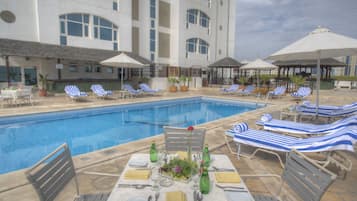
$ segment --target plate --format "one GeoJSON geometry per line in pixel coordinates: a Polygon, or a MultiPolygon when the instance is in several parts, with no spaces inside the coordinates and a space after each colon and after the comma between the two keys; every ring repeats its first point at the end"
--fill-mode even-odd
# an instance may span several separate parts
{"type": "Polygon", "coordinates": [[[147,198],[145,198],[140,196],[138,197],[137,195],[136,197],[132,197],[127,200],[128,201],[147,201],[147,198]]]}

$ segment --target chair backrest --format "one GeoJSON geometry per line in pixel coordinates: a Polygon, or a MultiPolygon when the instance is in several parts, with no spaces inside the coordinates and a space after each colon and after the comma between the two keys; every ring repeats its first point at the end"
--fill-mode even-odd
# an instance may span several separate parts
{"type": "Polygon", "coordinates": [[[307,96],[311,94],[311,88],[309,87],[300,87],[297,92],[300,96],[307,96]]]}
{"type": "Polygon", "coordinates": [[[295,151],[291,151],[288,155],[286,162],[285,168],[282,177],[284,182],[288,184],[291,189],[295,191],[297,195],[305,201],[319,201],[327,189],[332,183],[336,179],[336,175],[326,169],[307,157],[300,153],[295,151]]]}
{"type": "Polygon", "coordinates": [[[230,90],[238,90],[239,86],[239,84],[233,84],[227,89],[230,90]]]}
{"type": "Polygon", "coordinates": [[[188,149],[189,143],[191,146],[191,150],[195,152],[199,152],[203,150],[205,135],[205,129],[194,129],[191,134],[191,132],[185,128],[169,127],[164,127],[165,143],[165,147],[166,151],[187,151],[188,149]]]}
{"type": "Polygon", "coordinates": [[[247,86],[244,90],[244,92],[248,92],[249,93],[254,91],[255,89],[256,88],[252,85],[247,86]]]}
{"type": "Polygon", "coordinates": [[[76,177],[75,170],[70,151],[67,144],[63,144],[54,151],[45,157],[28,170],[25,173],[28,179],[34,187],[41,201],[52,201],[73,177],[75,177],[75,179],[77,194],[79,194],[78,186],[76,177]]]}
{"type": "Polygon", "coordinates": [[[141,83],[139,86],[141,89],[146,90],[151,90],[151,88],[145,83],[141,83]]]}
{"type": "Polygon", "coordinates": [[[74,85],[66,85],[64,89],[67,94],[72,95],[80,95],[80,91],[78,87],[74,85]]]}
{"type": "Polygon", "coordinates": [[[136,91],[132,86],[128,84],[124,84],[123,86],[123,90],[124,89],[128,91],[136,91]]]}

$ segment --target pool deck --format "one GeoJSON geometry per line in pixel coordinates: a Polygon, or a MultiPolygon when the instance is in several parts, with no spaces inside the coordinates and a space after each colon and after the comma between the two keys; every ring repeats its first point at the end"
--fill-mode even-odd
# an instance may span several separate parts
{"type": "MultiPolygon", "coordinates": [[[[231,127],[233,123],[245,121],[253,128],[256,120],[264,113],[272,113],[275,117],[279,117],[279,111],[297,103],[288,95],[280,99],[275,99],[271,100],[261,99],[251,96],[221,95],[216,88],[205,88],[200,90],[193,90],[183,93],[164,93],[163,96],[150,96],[128,99],[118,99],[106,100],[98,99],[93,96],[88,97],[88,101],[78,102],[71,101],[62,95],[58,95],[50,97],[35,97],[36,102],[34,106],[5,107],[0,109],[0,116],[6,116],[77,109],[106,106],[168,99],[199,96],[203,96],[264,103],[268,103],[267,107],[199,125],[198,127],[203,127],[207,129],[206,142],[214,153],[220,153],[227,154],[241,174],[247,174],[270,173],[281,174],[282,170],[278,163],[273,157],[264,154],[260,154],[252,160],[243,158],[238,161],[235,155],[230,154],[223,137],[224,131],[231,127]]],[[[83,171],[96,171],[108,173],[120,174],[132,153],[143,152],[148,152],[148,147],[153,139],[159,144],[163,144],[163,135],[153,137],[121,145],[73,157],[78,172],[80,188],[81,193],[87,193],[106,192],[111,191],[117,179],[114,177],[107,177],[84,174],[83,171]]],[[[29,185],[24,175],[24,171],[22,170],[6,174],[0,175],[0,201],[14,201],[20,200],[25,201],[34,200],[38,200],[37,196],[31,185],[29,185]]],[[[348,173],[345,179],[339,179],[334,182],[322,199],[324,201],[331,201],[335,200],[348,201],[356,200],[357,192],[355,189],[355,184],[357,180],[357,155],[354,153],[347,153],[348,157],[353,163],[353,167],[352,171],[348,173]]],[[[324,90],[320,92],[320,104],[339,105],[347,104],[357,100],[357,90],[324,90]]],[[[278,188],[278,184],[277,180],[271,179],[249,179],[246,182],[249,189],[254,193],[274,194],[278,188]]],[[[72,200],[75,192],[73,185],[68,185],[66,189],[60,194],[57,200],[72,200]]],[[[316,98],[312,96],[307,99],[313,102],[316,98]]],[[[295,201],[295,197],[287,194],[290,197],[295,201]]],[[[283,195],[282,200],[286,200],[283,195]]]]}

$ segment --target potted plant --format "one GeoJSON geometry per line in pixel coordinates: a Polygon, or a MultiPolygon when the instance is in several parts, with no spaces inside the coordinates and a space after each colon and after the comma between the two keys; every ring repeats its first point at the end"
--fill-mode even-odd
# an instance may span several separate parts
{"type": "Polygon", "coordinates": [[[180,91],[184,91],[182,92],[188,91],[188,86],[186,84],[187,80],[188,82],[188,77],[184,76],[180,76],[179,80],[181,84],[180,89],[180,91]]]}
{"type": "Polygon", "coordinates": [[[293,76],[289,79],[295,84],[295,88],[298,87],[302,86],[305,82],[305,78],[302,76],[293,76]]]}
{"type": "Polygon", "coordinates": [[[177,81],[176,77],[168,77],[168,81],[170,85],[169,87],[169,91],[172,92],[177,92],[177,88],[176,83],[178,83],[178,79],[177,81]]]}
{"type": "Polygon", "coordinates": [[[45,75],[39,74],[39,81],[41,85],[39,92],[39,96],[46,96],[47,94],[47,80],[48,74],[45,75]]]}

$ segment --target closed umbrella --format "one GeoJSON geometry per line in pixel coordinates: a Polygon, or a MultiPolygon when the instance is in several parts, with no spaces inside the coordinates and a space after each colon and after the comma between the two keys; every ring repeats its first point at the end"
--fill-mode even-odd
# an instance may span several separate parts
{"type": "Polygon", "coordinates": [[[273,70],[278,68],[278,67],[268,62],[264,61],[260,59],[258,59],[254,60],[256,61],[250,62],[246,64],[241,67],[240,66],[240,70],[253,70],[257,71],[258,76],[257,77],[257,85],[258,89],[260,88],[259,75],[261,70],[273,70]]]}
{"type": "Polygon", "coordinates": [[[137,60],[129,56],[123,52],[118,55],[113,57],[112,57],[100,62],[101,64],[114,67],[121,67],[121,89],[123,89],[123,69],[126,68],[143,68],[144,66],[144,64],[137,60]]]}
{"type": "Polygon", "coordinates": [[[337,34],[332,32],[328,29],[319,27],[313,31],[306,36],[301,39],[282,49],[269,56],[268,59],[285,61],[288,60],[315,59],[317,60],[317,71],[316,104],[316,116],[318,113],[319,100],[320,78],[320,59],[325,58],[344,56],[357,55],[357,40],[352,38],[337,34]]]}

